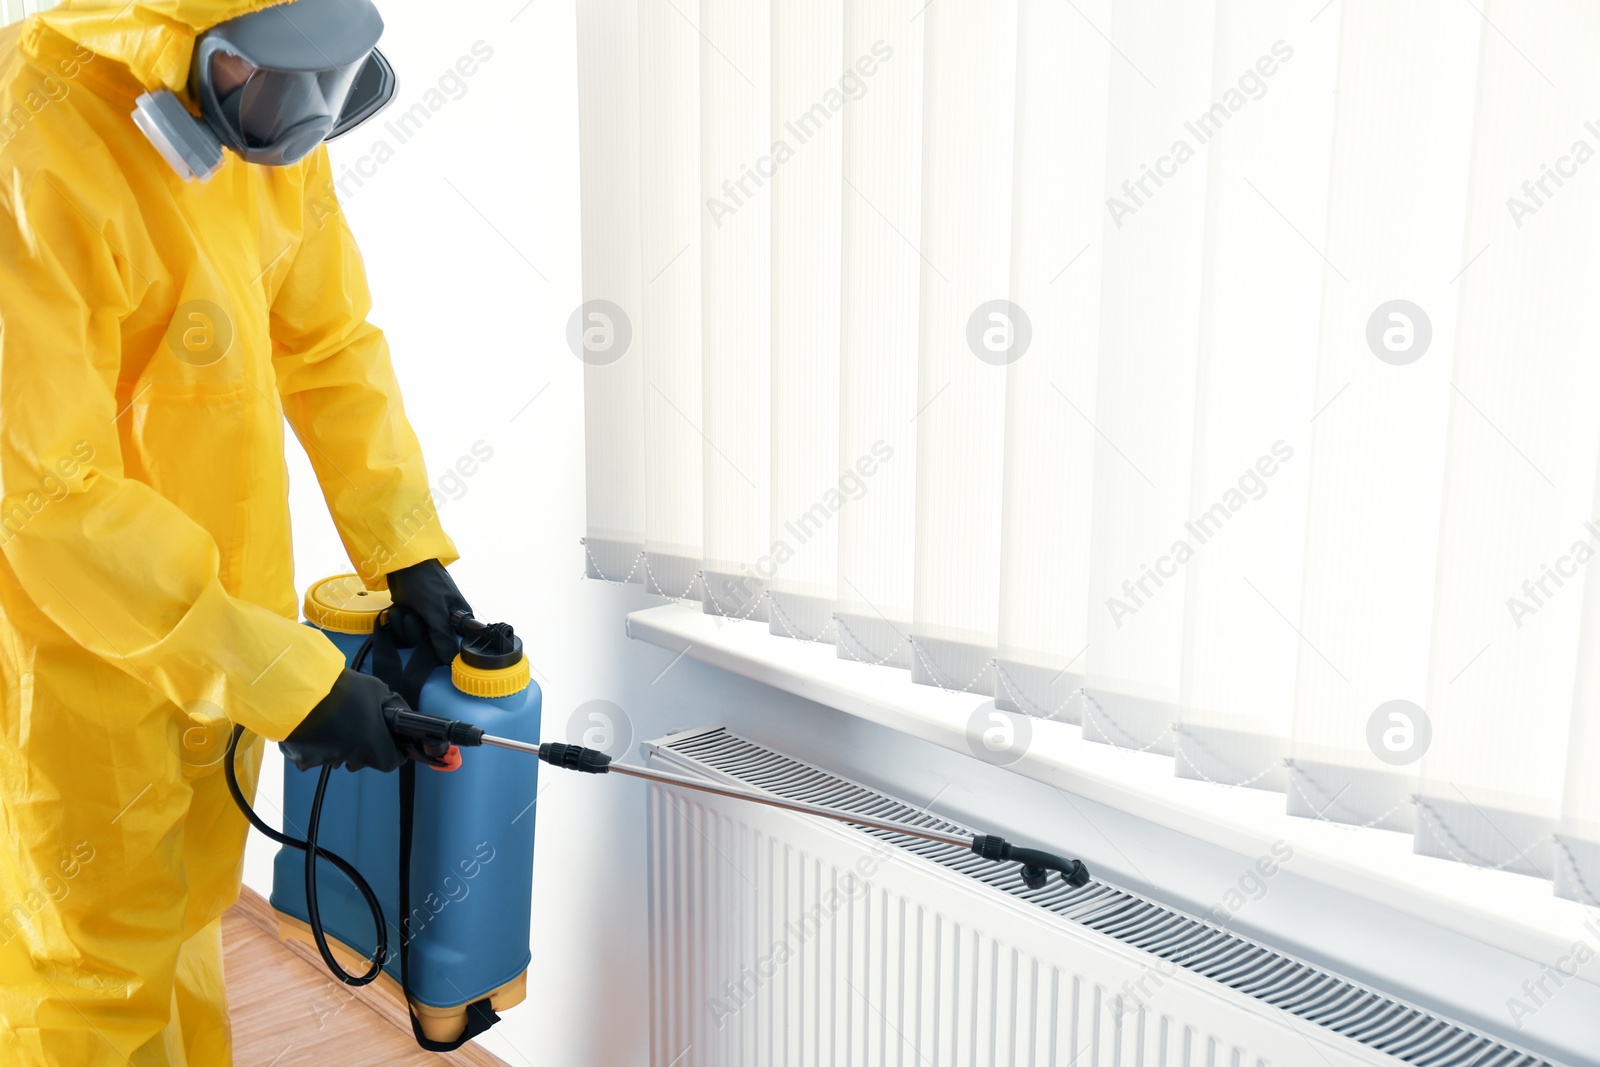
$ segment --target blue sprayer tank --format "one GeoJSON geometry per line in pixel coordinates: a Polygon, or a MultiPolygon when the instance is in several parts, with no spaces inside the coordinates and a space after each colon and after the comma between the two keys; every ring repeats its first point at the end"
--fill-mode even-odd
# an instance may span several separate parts
{"type": "MultiPolygon", "coordinates": [[[[404,921],[399,912],[399,774],[335,770],[324,803],[318,843],[353,864],[368,881],[383,907],[390,949],[381,981],[399,996],[399,945],[408,938],[411,1007],[429,1039],[451,1041],[465,1029],[467,1007],[487,996],[497,1013],[522,1001],[530,959],[531,886],[538,760],[514,751],[485,747],[467,750],[457,771],[417,768],[410,882],[411,915],[404,921]]],[[[542,697],[524,658],[518,666],[499,671],[474,668],[460,660],[435,670],[423,687],[418,712],[471,723],[492,734],[538,743],[542,697]]],[[[354,574],[316,582],[305,595],[306,622],[326,634],[351,664],[390,601],[388,592],[367,590],[354,574]]],[[[371,959],[376,943],[371,914],[359,892],[330,863],[319,861],[318,898],[327,937],[352,951],[338,953],[347,966],[371,959]]],[[[271,904],[279,915],[281,936],[311,941],[304,889],[304,852],[284,847],[276,854],[271,904]]],[[[285,832],[304,837],[319,773],[299,771],[285,760],[283,820],[285,832]]]]}

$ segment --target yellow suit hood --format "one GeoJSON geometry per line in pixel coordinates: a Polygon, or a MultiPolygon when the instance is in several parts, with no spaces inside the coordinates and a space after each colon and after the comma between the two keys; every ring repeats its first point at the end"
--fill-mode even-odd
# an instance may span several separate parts
{"type": "Polygon", "coordinates": [[[290,0],[132,0],[67,0],[62,5],[37,17],[52,29],[97,54],[124,64],[147,89],[167,88],[182,94],[187,84],[194,42],[200,33],[226,20],[290,0]]]}

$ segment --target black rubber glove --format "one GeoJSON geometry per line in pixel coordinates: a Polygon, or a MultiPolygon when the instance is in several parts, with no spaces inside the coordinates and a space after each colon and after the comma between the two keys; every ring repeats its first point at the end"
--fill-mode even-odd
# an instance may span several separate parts
{"type": "Polygon", "coordinates": [[[452,626],[452,615],[463,610],[471,615],[471,609],[442,563],[434,558],[388,574],[388,586],[393,603],[408,609],[420,618],[427,631],[427,635],[441,663],[450,664],[459,650],[458,636],[452,626]]]}
{"type": "Polygon", "coordinates": [[[387,725],[385,710],[409,710],[404,700],[379,679],[346,668],[339,676],[329,694],[320,701],[280,746],[285,755],[302,771],[342,763],[351,771],[369,768],[385,772],[396,771],[405,761],[405,756],[398,747],[387,725]]]}

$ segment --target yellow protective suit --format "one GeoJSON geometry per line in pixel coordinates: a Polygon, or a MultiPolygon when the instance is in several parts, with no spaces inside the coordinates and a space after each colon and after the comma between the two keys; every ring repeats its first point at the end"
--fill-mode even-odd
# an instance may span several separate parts
{"type": "Polygon", "coordinates": [[[224,1065],[230,1061],[217,920],[238,894],[245,824],[228,799],[218,763],[230,720],[267,739],[283,739],[330,688],[344,660],[322,635],[296,623],[282,426],[285,415],[307,450],[352,561],[375,589],[389,570],[456,553],[437,522],[417,441],[405,420],[384,337],[366,321],[370,300],[359,255],[335,201],[325,149],[287,169],[248,165],[231,155],[210,184],[183,183],[129,118],[138,93],[163,86],[183,94],[196,32],[272,0],[74,0],[0,32],[0,1065],[224,1065]]]}

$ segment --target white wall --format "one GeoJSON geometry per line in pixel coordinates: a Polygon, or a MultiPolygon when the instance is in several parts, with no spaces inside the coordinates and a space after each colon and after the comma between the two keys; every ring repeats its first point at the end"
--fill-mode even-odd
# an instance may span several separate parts
{"type": "MultiPolygon", "coordinates": [[[[436,481],[480,440],[494,453],[462,486],[447,485],[442,516],[463,554],[453,573],[481,617],[513,621],[524,636],[545,698],[544,737],[566,741],[571,711],[590,699],[610,700],[628,711],[636,743],[688,726],[718,722],[922,803],[944,790],[937,810],[993,829],[1073,847],[1105,877],[1202,910],[1219,899],[1255,859],[1226,853],[951,753],[628,640],[621,629],[625,612],[657,602],[637,590],[583,580],[582,365],[564,345],[565,321],[580,301],[573,3],[568,0],[485,0],[449,5],[380,0],[389,27],[383,45],[401,75],[401,96],[385,121],[416,102],[481,41],[494,51],[414,137],[402,144],[380,121],[335,146],[335,168],[367,161],[368,178],[346,184],[345,208],[363,247],[376,298],[374,317],[389,333],[408,406],[436,481]],[[395,152],[374,168],[380,140],[395,152]]],[[[641,1064],[647,1061],[644,797],[637,781],[549,774],[540,800],[535,871],[534,957],[528,998],[485,1042],[510,1064],[641,1064]]],[[[1288,868],[1237,922],[1359,976],[1411,986],[1412,998],[1476,1014],[1485,1025],[1506,1029],[1503,1002],[1535,969],[1301,880],[1288,868]]],[[[291,445],[299,585],[348,568],[303,456],[291,445]]],[[[271,846],[257,837],[250,846],[246,881],[261,892],[269,891],[271,846]]],[[[277,811],[276,750],[265,777],[263,812],[277,811]]],[[[1557,1025],[1560,1001],[1539,1017],[1557,1025]]]]}

